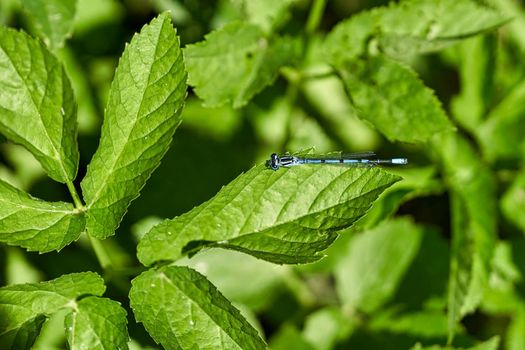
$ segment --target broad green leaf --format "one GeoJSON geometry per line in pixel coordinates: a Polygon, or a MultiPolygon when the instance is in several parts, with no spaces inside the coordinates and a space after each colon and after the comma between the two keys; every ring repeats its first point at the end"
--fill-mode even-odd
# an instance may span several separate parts
{"type": "Polygon", "coordinates": [[[525,144],[523,136],[523,130],[525,130],[525,81],[519,83],[505,96],[503,100],[492,109],[487,117],[487,119],[481,126],[477,128],[477,138],[482,148],[484,156],[490,161],[494,161],[498,159],[512,160],[516,160],[525,155],[525,144]]]}
{"type": "Polygon", "coordinates": [[[26,11],[29,15],[32,21],[36,34],[42,37],[47,46],[51,48],[58,48],[63,46],[65,39],[71,35],[76,7],[76,0],[21,0],[26,11]]]}
{"type": "Polygon", "coordinates": [[[195,348],[212,349],[266,349],[265,344],[259,337],[257,332],[216,288],[203,276],[191,268],[176,266],[170,266],[155,270],[148,270],[133,280],[130,292],[130,303],[137,321],[142,322],[151,336],[166,349],[191,349],[195,348]]]}
{"type": "Polygon", "coordinates": [[[85,223],[84,213],[77,209],[70,203],[60,202],[48,202],[34,198],[28,194],[0,180],[0,242],[23,247],[31,251],[48,252],[54,250],[59,250],[77,239],[84,229],[85,223]]]}
{"type": "Polygon", "coordinates": [[[392,2],[389,7],[376,7],[371,10],[362,12],[338,24],[328,35],[325,43],[328,59],[331,63],[340,64],[347,60],[352,60],[362,55],[367,54],[370,48],[377,47],[386,54],[394,57],[439,50],[460,40],[498,27],[506,22],[508,18],[489,8],[470,0],[406,0],[399,3],[392,2]],[[378,45],[369,46],[372,42],[378,45]]]}
{"type": "Polygon", "coordinates": [[[377,167],[365,168],[307,165],[273,171],[260,164],[238,177],[207,202],[176,218],[162,222],[145,235],[138,245],[138,257],[143,264],[148,265],[161,260],[176,260],[205,246],[219,247],[238,250],[275,263],[303,263],[315,261],[323,257],[319,252],[327,248],[337,236],[335,232],[349,226],[363,215],[381,192],[400,179],[377,167]]]}
{"type": "Polygon", "coordinates": [[[119,349],[123,350],[128,348],[127,344],[128,340],[126,312],[118,302],[109,299],[90,296],[77,301],[75,306],[65,319],[65,324],[69,348],[73,350],[94,349],[98,349],[102,350],[109,349],[119,349]]]}
{"type": "Polygon", "coordinates": [[[525,234],[525,170],[522,170],[514,180],[509,189],[504,194],[501,200],[500,205],[505,218],[521,229],[522,233],[525,234]]]}
{"type": "Polygon", "coordinates": [[[104,281],[99,275],[90,272],[70,274],[45,282],[15,285],[0,288],[0,349],[27,349],[32,345],[46,317],[62,308],[69,308],[75,306],[77,298],[86,294],[101,295],[105,291],[104,281]],[[23,343],[29,346],[22,346],[23,343]]]}
{"type": "Polygon", "coordinates": [[[219,249],[214,249],[201,252],[192,258],[180,260],[177,264],[186,265],[194,269],[201,273],[222,292],[226,298],[234,303],[244,305],[255,311],[260,310],[272,303],[274,299],[282,288],[285,280],[289,274],[293,273],[288,266],[282,266],[270,263],[236,251],[219,249]],[[248,279],[250,283],[245,283],[248,279]]]}
{"type": "Polygon", "coordinates": [[[442,107],[432,90],[426,87],[413,70],[385,57],[379,56],[364,60],[356,60],[345,64],[338,68],[349,96],[356,110],[359,117],[372,123],[376,129],[382,133],[391,141],[414,142],[426,142],[435,134],[454,129],[444,112],[442,107]]]}
{"type": "Polygon", "coordinates": [[[206,106],[213,107],[226,103],[230,103],[236,108],[244,106],[254,95],[273,82],[276,77],[280,67],[289,63],[297,56],[298,42],[289,38],[276,38],[271,40],[265,37],[262,31],[258,26],[242,22],[233,22],[205,36],[205,41],[184,47],[184,57],[188,72],[188,81],[200,98],[204,100],[206,106]]]}
{"type": "Polygon", "coordinates": [[[499,336],[495,336],[484,342],[474,346],[467,348],[458,348],[450,346],[442,346],[438,345],[428,346],[423,347],[421,344],[417,344],[409,350],[497,350],[500,343],[499,336]]]}
{"type": "Polygon", "coordinates": [[[377,309],[393,295],[401,279],[417,253],[422,237],[422,229],[405,217],[400,219],[385,221],[375,228],[355,235],[350,241],[344,256],[338,263],[335,268],[336,287],[339,297],[346,309],[353,310],[359,310],[370,313],[377,309]]]}
{"type": "Polygon", "coordinates": [[[479,304],[488,281],[496,238],[496,219],[494,215],[496,211],[494,183],[490,172],[483,165],[472,147],[468,142],[455,133],[437,135],[433,140],[432,144],[440,159],[450,189],[452,224],[452,248],[448,300],[449,328],[449,338],[453,337],[456,323],[465,315],[474,311],[479,304]]]}
{"type": "Polygon", "coordinates": [[[285,21],[287,16],[289,16],[289,7],[298,0],[232,0],[242,11],[247,21],[258,26],[268,33],[274,30],[285,21]]]}
{"type": "Polygon", "coordinates": [[[9,139],[26,147],[38,160],[51,178],[62,183],[70,182],[75,178],[78,165],[76,107],[74,95],[68,78],[62,65],[47,49],[42,43],[24,33],[0,26],[0,92],[0,131],[9,139]]]}
{"type": "Polygon", "coordinates": [[[140,191],[166,152],[176,129],[180,122],[180,114],[186,94],[186,76],[178,38],[167,14],[162,14],[143,28],[140,34],[134,36],[121,58],[112,84],[99,146],[88,167],[87,173],[81,184],[87,210],[87,229],[89,234],[103,239],[114,233],[132,200],[139,196],[140,191]]]}

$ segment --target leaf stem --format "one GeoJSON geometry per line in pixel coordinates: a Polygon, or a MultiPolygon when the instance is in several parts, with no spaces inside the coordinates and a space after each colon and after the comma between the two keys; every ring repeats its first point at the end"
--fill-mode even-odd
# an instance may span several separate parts
{"type": "Polygon", "coordinates": [[[80,198],[72,182],[73,181],[67,181],[66,184],[71,195],[76,208],[79,209],[83,209],[84,207],[80,198]]]}
{"type": "Polygon", "coordinates": [[[314,0],[307,20],[306,29],[306,34],[311,34],[315,32],[319,26],[323,15],[326,4],[326,0],[314,0]]]}
{"type": "Polygon", "coordinates": [[[104,270],[108,269],[107,268],[112,266],[112,263],[110,258],[101,241],[96,238],[91,236],[87,234],[91,243],[92,246],[95,252],[95,254],[99,263],[104,270]]]}

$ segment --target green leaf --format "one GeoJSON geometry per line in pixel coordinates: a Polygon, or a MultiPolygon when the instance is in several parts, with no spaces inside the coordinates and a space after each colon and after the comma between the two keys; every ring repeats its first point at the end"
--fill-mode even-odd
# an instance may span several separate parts
{"type": "Polygon", "coordinates": [[[224,188],[211,200],[176,218],[162,222],[145,235],[138,245],[138,258],[145,266],[161,260],[176,260],[205,246],[212,246],[238,250],[275,263],[303,263],[315,261],[322,257],[319,252],[327,248],[337,236],[335,232],[349,226],[363,215],[381,192],[400,178],[387,173],[378,167],[366,168],[309,165],[275,171],[268,169],[263,165],[259,165],[240,176],[224,188]]]}
{"type": "Polygon", "coordinates": [[[491,173],[485,168],[472,146],[456,133],[438,135],[433,141],[433,146],[440,158],[450,189],[452,220],[452,248],[448,300],[449,328],[449,339],[453,338],[456,323],[467,314],[473,312],[480,302],[488,282],[496,239],[496,220],[494,215],[496,211],[494,182],[491,173]]]}
{"type": "Polygon", "coordinates": [[[156,270],[150,270],[143,273],[132,281],[132,287],[130,291],[130,303],[136,318],[138,322],[142,322],[151,336],[166,349],[190,349],[194,348],[225,349],[265,349],[266,345],[259,337],[257,332],[216,288],[203,276],[189,267],[169,266],[156,270]]]}
{"type": "Polygon", "coordinates": [[[360,117],[370,122],[391,141],[414,142],[426,142],[435,134],[455,129],[447,118],[439,101],[434,94],[432,90],[426,87],[413,70],[385,57],[379,56],[364,60],[356,60],[339,67],[339,71],[345,85],[348,94],[360,117]]]}
{"type": "Polygon", "coordinates": [[[272,302],[282,288],[285,280],[289,273],[293,273],[288,266],[282,266],[273,264],[236,251],[217,249],[203,251],[189,259],[180,260],[178,264],[190,267],[205,275],[208,280],[212,283],[231,301],[236,304],[242,304],[254,311],[260,310],[272,303],[272,302]],[[249,280],[249,285],[245,282],[249,280]]]}
{"type": "Polygon", "coordinates": [[[194,87],[196,94],[203,100],[206,106],[213,107],[226,103],[230,103],[236,108],[244,106],[254,95],[273,82],[276,77],[280,67],[289,63],[297,56],[298,48],[298,42],[290,38],[276,38],[272,40],[265,38],[263,32],[258,26],[242,22],[233,22],[205,36],[205,41],[186,46],[184,50],[184,56],[187,67],[189,84],[194,87]]]}
{"type": "Polygon", "coordinates": [[[273,31],[286,20],[289,15],[289,7],[298,0],[236,0],[234,1],[243,13],[247,21],[258,26],[266,32],[268,33],[273,31]]]}
{"type": "Polygon", "coordinates": [[[77,302],[75,308],[65,317],[65,324],[69,348],[73,350],[78,349],[98,349],[102,350],[109,349],[127,349],[128,338],[126,312],[118,302],[106,298],[92,297],[86,297],[77,302]]]}
{"type": "Polygon", "coordinates": [[[477,128],[477,138],[482,148],[484,156],[491,161],[499,159],[512,160],[516,160],[525,155],[525,144],[523,136],[523,131],[525,128],[525,82],[521,82],[515,85],[510,92],[491,110],[485,122],[481,126],[477,128]]]}
{"type": "Polygon", "coordinates": [[[26,147],[39,161],[50,177],[59,182],[70,182],[75,178],[78,165],[76,107],[74,95],[68,78],[62,65],[47,49],[42,43],[30,37],[25,33],[0,26],[0,92],[0,131],[9,139],[26,147]]]}
{"type": "Polygon", "coordinates": [[[32,345],[46,317],[62,308],[75,307],[76,299],[87,294],[102,295],[105,289],[104,282],[100,276],[94,273],[88,272],[84,273],[76,273],[62,276],[56,279],[45,282],[14,285],[0,288],[0,349],[18,349],[29,348],[20,344],[32,345]]]}
{"type": "Polygon", "coordinates": [[[497,350],[500,343],[500,339],[499,336],[495,336],[484,342],[474,346],[467,348],[459,348],[448,346],[442,346],[438,345],[430,346],[426,346],[424,347],[417,343],[411,350],[497,350]]]}
{"type": "Polygon", "coordinates": [[[461,90],[460,94],[454,97],[452,100],[451,108],[453,117],[465,128],[474,134],[485,117],[489,107],[493,102],[495,86],[494,77],[496,53],[496,36],[479,36],[466,40],[456,47],[459,54],[459,67],[461,90]]]}
{"type": "Polygon", "coordinates": [[[42,37],[47,46],[54,48],[58,48],[63,46],[65,39],[71,35],[76,7],[76,0],[21,0],[26,11],[30,16],[33,25],[37,34],[42,37]]]}
{"type": "Polygon", "coordinates": [[[178,39],[167,14],[162,14],[143,28],[140,34],[134,36],[129,46],[127,46],[117,68],[111,89],[102,130],[100,144],[88,167],[87,173],[81,184],[82,189],[87,208],[87,229],[89,234],[102,239],[114,233],[132,200],[139,196],[140,191],[168,149],[173,135],[180,122],[180,114],[186,94],[186,76],[178,39]]]}
{"type": "Polygon", "coordinates": [[[519,227],[523,234],[525,234],[525,170],[522,170],[512,183],[508,190],[504,194],[501,200],[500,205],[503,213],[506,219],[518,227],[519,227]]]}
{"type": "Polygon", "coordinates": [[[438,50],[465,38],[495,29],[508,21],[509,17],[504,16],[490,8],[470,0],[406,0],[397,5],[391,5],[381,14],[380,19],[381,34],[379,39],[381,48],[389,55],[396,56],[403,56],[409,53],[420,53],[438,50]]]}
{"type": "Polygon", "coordinates": [[[359,310],[370,313],[377,309],[393,295],[401,279],[416,255],[422,238],[422,229],[414,224],[407,217],[394,220],[385,221],[375,228],[355,235],[350,241],[344,256],[338,263],[335,268],[336,288],[343,305],[350,310],[359,310]]]}
{"type": "Polygon", "coordinates": [[[327,36],[325,44],[328,60],[333,63],[338,65],[347,60],[352,60],[362,55],[366,55],[370,49],[377,48],[389,56],[399,57],[439,50],[460,40],[499,27],[509,19],[488,7],[482,6],[471,0],[417,0],[406,0],[399,3],[392,2],[389,7],[378,7],[371,10],[362,12],[338,24],[327,36]]]}
{"type": "Polygon", "coordinates": [[[72,204],[63,202],[47,202],[32,197],[28,194],[0,180],[0,242],[23,247],[31,251],[47,252],[61,249],[78,238],[80,234],[84,229],[85,223],[84,213],[74,208],[72,204]]]}

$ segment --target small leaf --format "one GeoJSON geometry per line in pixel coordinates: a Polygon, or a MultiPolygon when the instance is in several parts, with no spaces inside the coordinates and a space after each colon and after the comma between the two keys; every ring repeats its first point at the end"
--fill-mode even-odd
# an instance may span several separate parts
{"type": "Polygon", "coordinates": [[[242,9],[247,21],[258,26],[268,33],[274,31],[286,18],[289,14],[289,9],[292,4],[298,0],[239,0],[237,5],[242,9]]]}
{"type": "Polygon", "coordinates": [[[402,277],[417,253],[422,237],[422,229],[414,224],[407,217],[384,222],[375,228],[356,235],[350,241],[345,255],[338,263],[335,268],[336,286],[340,298],[344,306],[351,310],[356,309],[370,313],[377,309],[393,295],[402,277]]]}
{"type": "Polygon", "coordinates": [[[0,349],[18,349],[29,348],[34,341],[46,317],[64,307],[70,307],[75,304],[75,299],[85,294],[102,295],[105,289],[104,282],[100,276],[94,273],[87,272],[66,275],[46,282],[15,285],[0,288],[0,349]],[[21,344],[25,344],[23,348],[21,344]]]}
{"type": "Polygon", "coordinates": [[[176,260],[205,246],[212,246],[238,250],[275,263],[303,263],[315,261],[322,257],[319,252],[327,248],[337,236],[335,232],[349,226],[363,215],[381,192],[397,181],[399,177],[386,173],[380,167],[366,168],[306,165],[289,169],[283,168],[276,171],[269,170],[263,165],[259,165],[236,179],[224,188],[212,199],[200,206],[176,218],[162,222],[145,235],[138,245],[138,257],[143,264],[148,265],[161,260],[176,260]]]}
{"type": "Polygon", "coordinates": [[[221,349],[265,349],[266,345],[259,337],[257,332],[230,303],[206,278],[190,268],[175,266],[169,266],[156,270],[150,270],[143,273],[132,281],[132,287],[130,291],[130,303],[136,318],[138,322],[142,322],[151,336],[166,349],[189,349],[198,348],[221,349]]]}
{"type": "Polygon", "coordinates": [[[466,315],[474,311],[479,304],[488,283],[496,240],[496,220],[494,214],[496,210],[494,181],[490,172],[482,163],[475,151],[469,143],[456,133],[438,135],[431,141],[439,157],[450,188],[452,219],[452,245],[448,299],[449,331],[449,340],[453,337],[457,323],[466,315]]]}
{"type": "Polygon", "coordinates": [[[413,70],[385,57],[378,56],[365,60],[358,60],[350,62],[339,68],[340,73],[350,98],[356,109],[359,117],[370,122],[391,141],[414,142],[424,142],[437,133],[454,130],[441,105],[431,89],[425,86],[413,70]]]}
{"type": "Polygon", "coordinates": [[[42,37],[47,46],[54,48],[59,48],[63,46],[65,39],[71,35],[76,7],[76,0],[22,0],[23,5],[31,18],[37,34],[42,37]]]}
{"type": "Polygon", "coordinates": [[[72,204],[63,202],[47,202],[32,197],[28,194],[0,180],[0,242],[23,247],[31,251],[38,251],[42,253],[61,249],[77,239],[85,227],[85,218],[83,213],[74,208],[72,204]]]}
{"type": "Polygon", "coordinates": [[[77,302],[72,311],[66,316],[65,321],[66,332],[70,349],[98,349],[102,350],[109,349],[127,349],[128,338],[126,312],[118,302],[106,298],[92,297],[86,297],[77,302]]]}
{"type": "Polygon", "coordinates": [[[110,93],[99,146],[88,167],[87,173],[81,184],[87,207],[87,229],[89,234],[102,239],[114,234],[131,201],[140,195],[140,191],[168,149],[173,135],[180,122],[180,114],[186,94],[186,76],[178,39],[167,14],[162,14],[142,29],[141,33],[135,36],[125,50],[115,74],[110,93]]]}
{"type": "Polygon", "coordinates": [[[76,138],[77,134],[76,107],[73,91],[64,69],[57,59],[50,53],[42,43],[30,37],[25,33],[0,26],[0,92],[0,131],[9,139],[26,147],[38,160],[52,179],[63,183],[72,181],[76,175],[79,157],[76,138]]]}
{"type": "Polygon", "coordinates": [[[204,100],[204,104],[209,107],[213,107],[226,103],[230,103],[236,108],[244,106],[254,95],[273,82],[276,77],[280,67],[289,63],[297,56],[298,47],[297,42],[289,38],[278,38],[271,40],[265,38],[261,29],[254,25],[243,22],[233,22],[205,36],[205,41],[185,47],[184,56],[187,67],[189,84],[194,87],[197,95],[204,100]]]}

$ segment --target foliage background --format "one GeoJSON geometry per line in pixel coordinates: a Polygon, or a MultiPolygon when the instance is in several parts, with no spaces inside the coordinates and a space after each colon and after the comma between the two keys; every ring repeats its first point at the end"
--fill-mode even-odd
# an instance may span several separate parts
{"type": "MultiPolygon", "coordinates": [[[[162,218],[176,217],[209,199],[236,176],[266,159],[271,152],[293,151],[315,146],[318,152],[337,150],[358,151],[374,150],[382,156],[407,156],[411,163],[409,169],[390,169],[406,179],[385,195],[364,222],[344,233],[326,253],[328,257],[314,264],[294,266],[273,265],[236,252],[211,250],[186,262],[204,274],[259,328],[273,349],[316,348],[403,349],[418,343],[446,345],[448,333],[446,309],[453,227],[454,197],[450,177],[484,173],[476,167],[479,161],[494,180],[497,204],[490,214],[497,221],[498,239],[488,286],[479,307],[462,320],[453,345],[467,347],[499,335],[501,349],[525,349],[524,254],[525,210],[525,175],[523,171],[525,116],[524,69],[525,41],[525,13],[520,4],[510,0],[492,0],[490,4],[513,19],[499,30],[470,38],[439,52],[405,58],[407,64],[415,69],[428,87],[433,89],[469,146],[443,142],[444,156],[430,152],[428,144],[407,144],[388,140],[367,123],[358,119],[333,77],[317,77],[292,88],[295,70],[283,70],[273,85],[255,96],[245,107],[233,109],[229,104],[207,109],[191,90],[183,112],[183,121],[166,156],[124,218],[116,235],[103,242],[111,252],[113,271],[102,271],[88,242],[82,239],[58,252],[41,255],[10,246],[0,247],[1,285],[49,280],[71,272],[96,271],[104,276],[108,289],[105,296],[121,302],[127,310],[132,349],[152,347],[156,345],[129,310],[129,279],[141,271],[136,256],[137,239],[162,218]],[[340,292],[346,288],[363,290],[356,300],[341,300],[340,292]],[[419,242],[403,241],[403,233],[418,231],[419,242]],[[399,246],[366,241],[365,234],[380,237],[377,241],[399,242],[399,246]],[[374,228],[383,217],[406,216],[374,228]],[[465,156],[465,148],[474,150],[465,156]]],[[[131,36],[163,10],[172,9],[172,19],[183,46],[202,40],[205,34],[241,16],[235,1],[142,1],[78,0],[72,35],[65,47],[55,50],[72,80],[78,102],[80,164],[78,180],[83,178],[87,165],[97,147],[104,108],[117,62],[131,36]]],[[[46,177],[40,166],[26,150],[3,139],[0,145],[0,177],[39,198],[52,201],[71,200],[66,188],[46,177]]],[[[313,45],[340,20],[366,9],[387,3],[382,1],[339,1],[328,2],[317,31],[307,39],[313,45]]],[[[0,1],[0,23],[38,34],[18,0],[0,1]]],[[[298,0],[284,19],[284,31],[292,35],[304,35],[311,3],[298,0]]],[[[59,315],[48,321],[34,348],[63,348],[65,340],[59,315]]],[[[317,60],[315,50],[301,63],[315,71],[317,60]]],[[[469,192],[472,202],[486,200],[474,191],[469,192]]],[[[486,347],[497,348],[497,340],[486,347]]],[[[475,215],[472,222],[485,220],[475,215]]]]}

